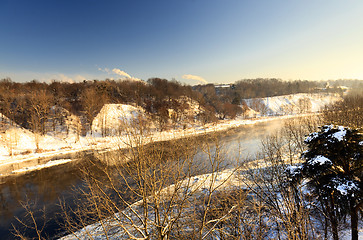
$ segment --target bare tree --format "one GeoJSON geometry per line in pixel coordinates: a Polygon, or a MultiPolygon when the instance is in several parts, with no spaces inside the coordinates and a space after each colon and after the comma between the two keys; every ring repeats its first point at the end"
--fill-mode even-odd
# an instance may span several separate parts
{"type": "MultiPolygon", "coordinates": [[[[273,235],[280,239],[315,239],[320,233],[313,224],[314,211],[322,211],[314,206],[311,202],[308,195],[304,193],[305,185],[294,186],[286,184],[286,164],[294,164],[300,161],[297,155],[300,151],[302,147],[300,141],[307,132],[308,126],[301,124],[305,121],[314,126],[312,120],[302,119],[297,119],[292,122],[288,122],[281,132],[275,134],[267,137],[262,143],[263,159],[257,160],[247,163],[242,168],[245,174],[241,174],[241,181],[246,185],[249,192],[247,199],[249,200],[245,205],[249,207],[251,223],[253,227],[247,228],[252,230],[250,239],[264,239],[266,236],[273,235]]],[[[316,222],[319,222],[316,216],[316,222]]]]}
{"type": "Polygon", "coordinates": [[[45,134],[47,130],[46,127],[46,123],[49,116],[50,110],[51,105],[52,107],[53,100],[53,96],[48,93],[45,91],[41,90],[37,92],[34,92],[28,96],[28,102],[29,106],[31,126],[33,131],[39,133],[43,135],[45,134]]]}
{"type": "Polygon", "coordinates": [[[221,163],[223,159],[221,152],[221,147],[218,142],[201,145],[193,137],[169,142],[153,142],[146,144],[150,139],[145,138],[146,129],[138,123],[136,128],[130,125],[126,129],[129,134],[121,141],[128,146],[127,150],[121,150],[113,153],[98,155],[98,160],[92,161],[103,173],[104,179],[96,179],[91,172],[84,170],[87,189],[84,193],[86,201],[71,213],[65,211],[66,226],[76,239],[85,236],[92,239],[100,235],[107,239],[113,237],[135,239],[168,239],[178,236],[192,236],[196,239],[208,239],[216,229],[218,225],[232,213],[236,206],[232,206],[223,215],[212,218],[208,212],[212,211],[213,196],[225,181],[218,181],[218,172],[222,167],[221,163]],[[195,154],[199,148],[204,149],[208,164],[211,168],[211,173],[207,175],[201,180],[192,176],[198,172],[195,154]],[[94,228],[86,227],[90,222],[97,222],[94,228]],[[76,215],[76,220],[70,216],[76,215]],[[80,231],[76,231],[80,228],[84,228],[80,231]]]}
{"type": "Polygon", "coordinates": [[[353,93],[348,95],[341,101],[336,103],[331,106],[326,108],[323,113],[323,116],[326,123],[332,123],[345,126],[349,126],[355,128],[361,128],[363,125],[363,96],[361,92],[357,93],[353,92],[353,93]]]}
{"type": "Polygon", "coordinates": [[[299,98],[297,106],[298,104],[299,112],[302,113],[306,113],[311,111],[311,109],[312,105],[310,99],[305,97],[303,98],[299,98]]]}
{"type": "Polygon", "coordinates": [[[3,143],[6,147],[8,149],[9,155],[9,156],[13,156],[14,152],[13,151],[14,149],[17,145],[19,140],[19,136],[17,130],[14,128],[10,128],[6,130],[5,133],[2,134],[1,139],[3,143]]]}
{"type": "Polygon", "coordinates": [[[49,117],[50,109],[52,105],[53,101],[52,95],[48,93],[44,90],[40,90],[31,93],[27,97],[27,104],[24,106],[22,106],[23,110],[29,112],[29,121],[32,132],[33,130],[35,141],[36,147],[36,151],[40,151],[40,145],[39,147],[40,140],[40,136],[45,134],[47,131],[46,127],[46,123],[49,117]]]}
{"type": "Polygon", "coordinates": [[[16,217],[16,220],[20,223],[20,227],[16,228],[13,224],[13,228],[14,230],[13,235],[18,239],[24,240],[28,240],[29,238],[24,235],[24,231],[29,231],[33,232],[36,237],[32,239],[44,240],[48,238],[43,234],[44,228],[46,226],[47,222],[45,207],[41,208],[36,211],[33,211],[34,207],[33,205],[37,205],[37,203],[36,202],[32,202],[28,199],[27,198],[24,202],[20,202],[21,205],[24,209],[26,213],[24,218],[20,219],[16,217]],[[37,222],[37,217],[39,217],[39,216],[42,218],[41,225],[39,219],[37,222]]]}
{"type": "Polygon", "coordinates": [[[86,88],[82,93],[81,97],[81,101],[84,113],[85,114],[89,130],[92,130],[92,126],[92,122],[95,116],[98,114],[102,107],[107,101],[107,96],[97,93],[97,89],[91,88],[86,88]]]}

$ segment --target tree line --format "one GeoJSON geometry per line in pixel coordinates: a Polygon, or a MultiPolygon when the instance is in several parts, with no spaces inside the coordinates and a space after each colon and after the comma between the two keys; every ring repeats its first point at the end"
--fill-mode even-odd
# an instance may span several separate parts
{"type": "Polygon", "coordinates": [[[207,101],[211,102],[218,97],[221,102],[238,103],[243,99],[271,97],[291,94],[304,93],[328,92],[335,93],[342,93],[343,91],[342,86],[358,88],[356,87],[362,87],[362,82],[358,80],[347,80],[325,81],[314,81],[302,80],[284,81],[280,79],[272,78],[259,78],[255,79],[246,79],[240,80],[232,84],[219,86],[214,84],[198,85],[192,88],[200,92],[205,96],[207,101]]]}
{"type": "Polygon", "coordinates": [[[107,79],[103,81],[86,81],[74,83],[69,83],[54,81],[50,83],[39,82],[35,80],[30,82],[22,83],[14,82],[9,79],[2,79],[0,82],[0,112],[7,117],[13,122],[23,127],[43,134],[48,131],[46,124],[49,120],[63,122],[66,117],[64,112],[59,109],[65,109],[69,114],[73,114],[79,117],[84,129],[88,131],[94,118],[105,104],[111,103],[124,104],[130,104],[143,107],[148,112],[158,118],[162,121],[166,121],[169,116],[166,110],[173,109],[178,113],[181,108],[185,107],[178,99],[183,96],[192,99],[200,100],[198,92],[193,91],[191,87],[175,81],[168,81],[164,79],[154,78],[148,80],[147,83],[139,81],[116,81],[107,79]]]}
{"type": "Polygon", "coordinates": [[[93,80],[71,83],[53,81],[49,83],[41,82],[35,80],[23,83],[15,82],[8,78],[0,80],[0,112],[14,123],[38,133],[43,134],[54,129],[56,125],[61,125],[65,123],[70,114],[78,116],[81,127],[80,132],[85,133],[91,129],[92,121],[104,105],[109,103],[128,104],[142,107],[150,115],[161,131],[171,122],[175,124],[188,117],[190,121],[198,120],[204,123],[218,121],[218,119],[233,118],[242,113],[246,110],[246,105],[242,103],[244,98],[264,97],[287,94],[314,92],[323,90],[337,92],[342,91],[338,84],[357,85],[358,81],[343,81],[330,83],[326,82],[300,81],[284,81],[277,79],[250,79],[238,81],[226,87],[219,87],[213,84],[200,85],[192,87],[174,80],[170,81],[158,78],[151,78],[147,81],[113,80],[108,79],[101,81],[93,80]],[[190,106],[191,101],[197,102],[200,112],[195,116],[183,116],[190,106]]]}

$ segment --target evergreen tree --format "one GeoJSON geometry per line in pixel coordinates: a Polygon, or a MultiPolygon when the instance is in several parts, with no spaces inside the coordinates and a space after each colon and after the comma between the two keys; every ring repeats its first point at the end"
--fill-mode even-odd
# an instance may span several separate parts
{"type": "Polygon", "coordinates": [[[351,218],[352,240],[358,240],[358,215],[363,206],[363,135],[356,130],[340,126],[326,125],[321,127],[319,132],[312,133],[306,138],[305,142],[308,148],[302,155],[304,162],[299,166],[290,166],[286,172],[289,181],[296,184],[305,179],[322,204],[322,206],[329,218],[331,225],[334,240],[338,240],[338,221],[349,214],[351,218]]]}

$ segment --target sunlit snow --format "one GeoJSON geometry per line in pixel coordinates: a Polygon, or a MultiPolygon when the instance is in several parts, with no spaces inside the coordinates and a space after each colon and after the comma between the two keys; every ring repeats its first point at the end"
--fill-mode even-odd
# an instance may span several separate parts
{"type": "Polygon", "coordinates": [[[332,164],[331,160],[330,160],[327,158],[323,156],[319,155],[315,157],[307,162],[308,164],[313,165],[317,165],[332,164]]]}
{"type": "Polygon", "coordinates": [[[334,182],[338,185],[334,188],[339,191],[341,195],[347,195],[349,191],[350,192],[359,189],[357,185],[351,181],[349,180],[334,179],[336,180],[334,182]]]}
{"type": "Polygon", "coordinates": [[[342,141],[343,140],[345,136],[347,131],[343,128],[345,127],[339,126],[338,125],[338,129],[339,131],[333,134],[332,133],[332,137],[338,140],[338,141],[342,141]]]}
{"type": "Polygon", "coordinates": [[[62,159],[58,160],[53,160],[48,162],[44,164],[34,166],[26,167],[16,170],[13,171],[13,173],[19,173],[31,171],[37,170],[54,166],[67,163],[73,161],[70,159],[62,159]]]}

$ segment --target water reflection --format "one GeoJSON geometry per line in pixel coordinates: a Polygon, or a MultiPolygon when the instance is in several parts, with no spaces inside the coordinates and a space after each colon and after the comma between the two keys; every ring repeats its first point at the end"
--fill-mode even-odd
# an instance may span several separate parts
{"type": "MultiPolygon", "coordinates": [[[[81,189],[82,185],[81,176],[79,170],[80,162],[73,162],[65,165],[60,165],[52,168],[36,171],[16,177],[11,177],[4,183],[0,185],[0,233],[1,239],[15,239],[11,232],[13,225],[21,230],[23,226],[14,218],[25,219],[26,212],[20,203],[31,205],[31,209],[35,211],[36,217],[40,218],[40,209],[45,208],[48,223],[44,231],[45,231],[51,236],[59,232],[58,224],[59,216],[56,214],[60,211],[59,204],[59,198],[69,202],[74,198],[72,187],[81,189]]],[[[29,233],[28,237],[33,237],[35,233],[29,233]]],[[[43,225],[41,218],[39,224],[43,225]]]]}

